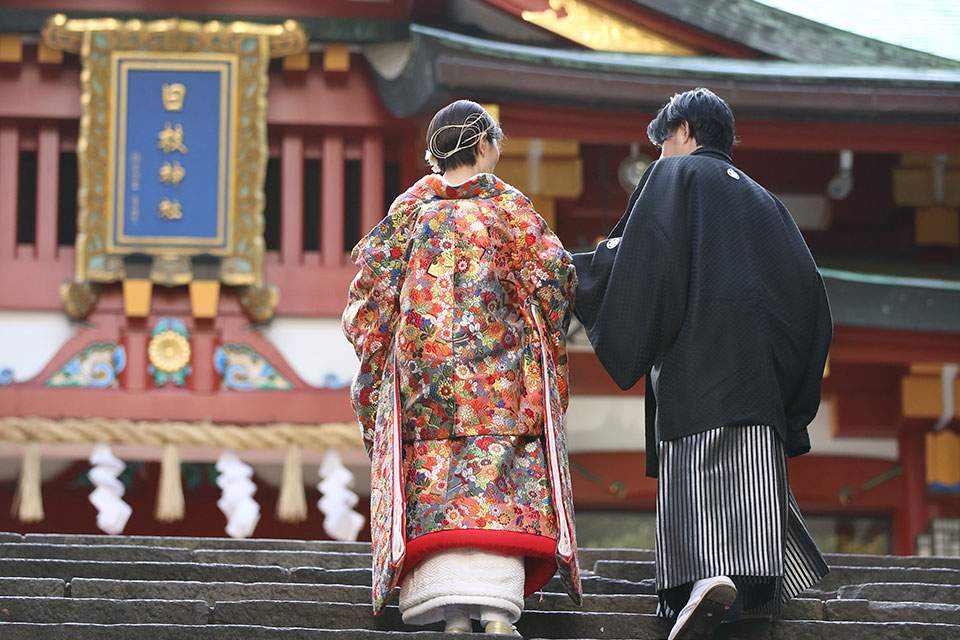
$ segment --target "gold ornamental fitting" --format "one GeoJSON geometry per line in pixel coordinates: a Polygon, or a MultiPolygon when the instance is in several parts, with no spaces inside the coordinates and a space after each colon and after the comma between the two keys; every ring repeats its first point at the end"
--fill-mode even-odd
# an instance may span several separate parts
{"type": "Polygon", "coordinates": [[[158,334],[151,339],[148,348],[148,356],[151,363],[159,371],[169,374],[182,370],[189,362],[191,357],[191,350],[188,340],[182,335],[172,330],[167,330],[158,334]]]}

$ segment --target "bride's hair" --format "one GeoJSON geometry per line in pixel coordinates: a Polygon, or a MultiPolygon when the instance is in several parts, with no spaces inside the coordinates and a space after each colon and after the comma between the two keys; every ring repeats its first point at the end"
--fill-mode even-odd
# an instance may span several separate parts
{"type": "Polygon", "coordinates": [[[438,111],[431,121],[426,136],[427,147],[425,156],[435,172],[440,173],[463,166],[473,166],[477,160],[477,144],[485,133],[492,143],[503,139],[502,130],[490,115],[481,105],[469,100],[458,100],[438,111]]]}

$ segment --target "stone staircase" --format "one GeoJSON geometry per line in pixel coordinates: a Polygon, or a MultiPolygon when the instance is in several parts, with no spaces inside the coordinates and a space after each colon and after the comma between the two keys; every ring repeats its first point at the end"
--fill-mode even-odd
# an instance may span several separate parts
{"type": "MultiPolygon", "coordinates": [[[[447,637],[437,629],[409,631],[401,622],[396,605],[374,618],[370,605],[370,561],[369,544],[280,540],[98,536],[0,533],[0,640],[181,640],[285,639],[379,640],[447,637]]],[[[781,621],[746,621],[724,625],[716,637],[722,640],[872,640],[877,639],[960,640],[960,558],[831,555],[826,558],[834,570],[823,582],[786,606],[781,621]]],[[[653,552],[647,550],[583,549],[581,555],[585,596],[583,607],[576,610],[561,592],[556,577],[542,593],[529,597],[518,627],[525,638],[636,638],[648,640],[666,638],[670,625],[655,617],[653,552]]]]}

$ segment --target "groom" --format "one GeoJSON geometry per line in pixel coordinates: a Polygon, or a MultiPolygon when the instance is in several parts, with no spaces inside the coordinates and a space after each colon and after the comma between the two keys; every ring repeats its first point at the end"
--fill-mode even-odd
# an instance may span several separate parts
{"type": "Polygon", "coordinates": [[[818,411],[823,370],[832,334],[831,314],[822,279],[799,230],[781,201],[735,166],[729,154],[735,138],[734,117],[726,102],[705,88],[674,95],[647,128],[648,138],[663,151],[642,177],[619,224],[593,252],[573,255],[580,283],[575,310],[605,368],[621,388],[628,389],[645,375],[647,476],[658,477],[656,574],[661,616],[678,616],[669,640],[709,638],[732,606],[736,612],[776,614],[781,603],[816,583],[828,570],[802,519],[788,485],[785,459],[810,451],[807,427],[818,411]]]}

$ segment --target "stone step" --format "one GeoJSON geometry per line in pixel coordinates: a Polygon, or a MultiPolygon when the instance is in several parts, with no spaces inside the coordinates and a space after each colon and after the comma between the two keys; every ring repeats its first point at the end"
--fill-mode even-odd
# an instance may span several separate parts
{"type": "Polygon", "coordinates": [[[794,621],[779,620],[772,622],[753,621],[723,624],[714,636],[713,640],[922,640],[955,640],[960,637],[960,625],[933,623],[894,622],[890,623],[869,622],[794,621]]]}
{"type": "MultiPolygon", "coordinates": [[[[652,595],[656,594],[655,580],[651,579],[638,581],[633,581],[614,579],[598,576],[581,577],[581,583],[584,593],[599,594],[629,594],[652,595]]],[[[543,591],[558,593],[563,592],[563,586],[558,576],[554,576],[544,587],[543,591]]]]}
{"type": "MultiPolygon", "coordinates": [[[[370,553],[370,544],[365,542],[349,542],[254,538],[250,539],[150,536],[134,536],[95,534],[26,534],[0,532],[0,543],[9,542],[91,546],[100,545],[125,546],[168,547],[195,549],[214,549],[292,551],[313,551],[355,553],[370,553]]],[[[960,569],[960,558],[951,557],[900,556],[864,554],[823,554],[829,565],[845,566],[901,567],[947,568],[960,569]]],[[[579,553],[582,567],[589,567],[598,560],[653,562],[655,551],[646,549],[594,548],[580,548],[579,553]]]]}
{"type": "MultiPolygon", "coordinates": [[[[156,624],[90,624],[80,623],[58,624],[14,623],[0,623],[0,639],[9,640],[127,640],[142,638],[149,640],[196,640],[201,632],[203,640],[457,640],[463,640],[463,636],[438,632],[422,631],[414,632],[402,631],[333,630],[245,625],[204,625],[201,629],[194,625],[156,624]]],[[[478,636],[492,640],[503,636],[478,636]]]]}
{"type": "Polygon", "coordinates": [[[850,567],[854,566],[875,567],[907,567],[960,569],[960,557],[930,556],[905,556],[858,554],[829,554],[824,554],[824,558],[829,566],[845,566],[850,567]]]}
{"type": "Polygon", "coordinates": [[[32,543],[0,543],[0,558],[50,559],[67,560],[88,560],[116,562],[120,561],[167,562],[197,562],[188,548],[135,546],[129,545],[83,545],[32,543]]]}
{"type": "Polygon", "coordinates": [[[290,581],[298,583],[319,584],[333,584],[367,586],[372,585],[372,570],[368,568],[364,569],[328,569],[313,567],[298,567],[289,570],[290,581]]]}
{"type": "Polygon", "coordinates": [[[206,602],[183,600],[116,600],[92,598],[0,597],[0,620],[8,622],[57,623],[80,622],[107,624],[140,623],[202,625],[209,621],[211,608],[206,602]]]}
{"type": "MultiPolygon", "coordinates": [[[[940,624],[897,623],[782,622],[723,625],[715,640],[820,640],[836,638],[847,640],[957,640],[960,627],[940,624]]],[[[196,640],[199,631],[197,626],[165,624],[129,624],[121,625],[0,623],[0,636],[5,640],[127,640],[134,638],[146,638],[150,640],[196,640]]],[[[201,630],[204,640],[370,640],[463,640],[464,636],[425,631],[328,630],[247,625],[204,625],[201,630]]],[[[636,638],[651,640],[665,636],[636,634],[636,638]]],[[[492,640],[503,637],[479,634],[475,637],[492,640]]],[[[545,636],[537,635],[528,637],[534,640],[545,636]]]]}
{"type": "Polygon", "coordinates": [[[931,584],[954,585],[960,584],[960,570],[935,568],[927,569],[918,567],[901,568],[854,567],[834,566],[826,577],[817,584],[816,588],[825,591],[836,591],[840,588],[847,585],[881,582],[922,583],[931,584]]]}
{"type": "Polygon", "coordinates": [[[304,567],[321,567],[327,569],[369,569],[372,564],[371,555],[367,553],[351,553],[296,550],[235,550],[213,549],[196,549],[193,553],[192,561],[205,563],[270,566],[279,566],[287,568],[304,567]]]}
{"type": "MultiPolygon", "coordinates": [[[[212,605],[221,602],[244,600],[260,600],[329,602],[370,605],[372,589],[368,586],[324,584],[210,582],[159,580],[115,580],[76,578],[70,584],[70,595],[75,598],[123,599],[202,600],[212,605]]],[[[630,594],[585,594],[582,608],[575,607],[565,593],[544,593],[530,595],[524,603],[527,611],[580,611],[614,613],[634,613],[655,614],[657,607],[657,597],[652,595],[630,594]]],[[[781,613],[782,618],[794,620],[824,620],[824,603],[820,600],[797,598],[785,604],[781,613]]],[[[59,585],[60,592],[40,595],[62,595],[64,584],[60,581],[51,581],[59,585]]]]}
{"type": "Polygon", "coordinates": [[[613,560],[643,562],[653,562],[655,558],[654,550],[646,549],[600,548],[580,548],[578,552],[581,567],[592,568],[595,563],[600,560],[613,560]]]}
{"type": "Polygon", "coordinates": [[[0,577],[0,597],[16,597],[20,596],[37,597],[64,597],[66,590],[66,583],[63,579],[51,578],[23,577],[0,577]]]}
{"type": "MultiPolygon", "coordinates": [[[[829,574],[814,587],[818,590],[825,592],[836,591],[840,586],[873,582],[914,582],[953,585],[960,584],[960,570],[943,568],[899,567],[836,566],[832,566],[829,574]]],[[[600,560],[595,564],[594,573],[600,577],[636,582],[652,578],[654,574],[654,563],[628,561],[600,560]]]]}
{"type": "Polygon", "coordinates": [[[190,549],[209,549],[286,550],[323,551],[353,553],[370,553],[370,542],[313,541],[282,539],[253,538],[245,539],[194,537],[136,536],[94,534],[4,534],[0,534],[4,536],[12,536],[17,539],[0,539],[0,542],[18,542],[67,545],[83,545],[87,546],[108,545],[185,548],[190,549]]]}
{"type": "MultiPolygon", "coordinates": [[[[388,606],[381,615],[375,617],[369,604],[322,603],[260,600],[217,603],[212,612],[212,623],[252,624],[256,622],[270,626],[289,625],[297,627],[315,627],[348,629],[393,630],[405,628],[397,606],[388,606]]],[[[574,638],[595,637],[614,638],[663,637],[669,630],[669,622],[652,615],[633,613],[562,612],[527,611],[516,625],[524,637],[574,638]]],[[[430,630],[441,630],[442,624],[430,625],[430,630]]]]}
{"type": "Polygon", "coordinates": [[[895,602],[844,599],[825,602],[826,618],[832,621],[900,622],[915,622],[960,624],[960,605],[918,602],[895,602]]]}
{"type": "MultiPolygon", "coordinates": [[[[194,580],[199,581],[239,582],[289,582],[290,572],[280,567],[205,564],[186,562],[157,563],[151,562],[116,562],[36,559],[1,559],[0,564],[0,577],[18,577],[57,578],[68,581],[76,577],[120,579],[194,580]]],[[[367,579],[369,585],[369,569],[367,579]]]]}
{"type": "Polygon", "coordinates": [[[331,602],[366,604],[371,603],[371,589],[369,585],[363,586],[328,584],[303,584],[276,582],[212,582],[181,580],[116,580],[89,578],[74,578],[70,584],[71,597],[118,599],[201,600],[211,605],[218,602],[242,600],[260,600],[264,599],[294,601],[331,602]]]}
{"type": "MultiPolygon", "coordinates": [[[[367,586],[324,584],[210,582],[158,580],[115,580],[76,578],[70,583],[70,596],[79,598],[201,600],[209,604],[241,600],[268,600],[347,603],[369,605],[371,601],[371,588],[367,586]]],[[[586,594],[582,608],[575,607],[565,593],[544,593],[530,595],[525,602],[525,609],[543,611],[577,611],[639,613],[656,613],[657,597],[648,595],[608,595],[586,594]]],[[[815,602],[822,607],[820,600],[815,602]]]]}
{"type": "Polygon", "coordinates": [[[862,599],[893,602],[925,602],[960,605],[960,585],[936,585],[921,583],[872,583],[842,586],[838,590],[838,597],[844,599],[862,599]]]}

